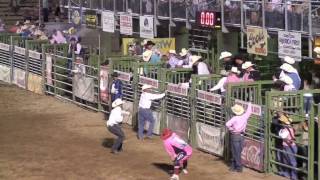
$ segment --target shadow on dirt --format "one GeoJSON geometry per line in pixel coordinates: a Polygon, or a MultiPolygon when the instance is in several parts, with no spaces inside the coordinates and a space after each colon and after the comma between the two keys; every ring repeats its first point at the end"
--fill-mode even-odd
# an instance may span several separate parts
{"type": "Polygon", "coordinates": [[[103,138],[102,145],[104,148],[111,148],[113,144],[114,140],[113,138],[105,138],[104,140],[103,138]]]}
{"type": "Polygon", "coordinates": [[[157,167],[157,168],[162,170],[169,174],[172,173],[173,167],[172,165],[164,163],[152,163],[153,166],[157,167]]]}

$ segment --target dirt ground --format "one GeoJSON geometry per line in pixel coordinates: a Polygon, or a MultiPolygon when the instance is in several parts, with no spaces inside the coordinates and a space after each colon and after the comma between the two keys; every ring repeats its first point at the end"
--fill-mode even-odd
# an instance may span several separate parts
{"type": "MultiPolygon", "coordinates": [[[[124,152],[116,155],[111,154],[109,149],[113,136],[106,130],[102,114],[86,110],[70,103],[52,97],[41,95],[37,95],[18,88],[0,83],[0,179],[78,179],[131,180],[162,180],[169,179],[170,159],[164,150],[159,137],[156,137],[152,140],[138,141],[135,134],[130,127],[125,127],[125,133],[127,138],[124,145],[124,152]]],[[[228,172],[228,168],[224,162],[214,156],[199,151],[195,151],[189,163],[189,174],[179,176],[183,180],[250,180],[261,179],[272,180],[283,179],[277,176],[266,175],[247,169],[241,174],[228,172]]]]}

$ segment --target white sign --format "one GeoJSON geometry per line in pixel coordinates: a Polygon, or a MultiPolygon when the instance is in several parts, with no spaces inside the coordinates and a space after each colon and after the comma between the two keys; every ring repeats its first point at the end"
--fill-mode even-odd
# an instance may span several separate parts
{"type": "Polygon", "coordinates": [[[159,88],[159,84],[158,80],[157,80],[150,78],[142,76],[139,76],[139,83],[142,84],[147,84],[153,86],[155,88],[159,88]]]}
{"type": "Polygon", "coordinates": [[[140,37],[143,38],[153,39],[154,37],[154,31],[153,16],[140,16],[140,37]]]}
{"type": "Polygon", "coordinates": [[[118,73],[118,79],[125,81],[130,81],[131,78],[131,74],[129,73],[124,72],[115,70],[113,71],[118,73]]]}
{"type": "Polygon", "coordinates": [[[29,52],[29,57],[32,58],[40,60],[41,58],[41,53],[39,53],[35,51],[29,51],[28,54],[29,52]]]}
{"type": "Polygon", "coordinates": [[[167,86],[167,91],[173,93],[185,96],[187,96],[188,92],[188,88],[182,86],[178,84],[169,83],[167,86]]]}
{"type": "Polygon", "coordinates": [[[131,15],[120,14],[120,34],[128,35],[132,35],[133,33],[132,17],[131,15]]]}
{"type": "Polygon", "coordinates": [[[0,43],[0,49],[2,50],[9,51],[10,49],[10,45],[2,43],[0,43]]]}
{"type": "Polygon", "coordinates": [[[285,56],[289,56],[293,58],[297,61],[301,61],[301,33],[289,32],[283,31],[279,31],[278,34],[278,49],[279,57],[282,58],[285,56]]]}
{"type": "Polygon", "coordinates": [[[221,105],[222,103],[222,97],[221,95],[208,92],[200,90],[198,90],[197,93],[197,98],[204,101],[211,103],[218,104],[216,105],[221,105]]]}
{"type": "MultiPolygon", "coordinates": [[[[262,114],[261,106],[256,104],[252,104],[252,114],[256,115],[257,116],[261,116],[262,114]]],[[[249,102],[247,102],[236,99],[235,102],[235,103],[240,105],[244,107],[244,109],[246,109],[248,105],[249,102]]]]}
{"type": "Polygon", "coordinates": [[[109,11],[106,11],[102,12],[102,29],[104,32],[108,32],[113,33],[115,32],[115,24],[114,13],[109,11]]]}
{"type": "Polygon", "coordinates": [[[25,55],[25,48],[20,48],[22,47],[15,46],[14,48],[14,52],[18,54],[25,55]]]}

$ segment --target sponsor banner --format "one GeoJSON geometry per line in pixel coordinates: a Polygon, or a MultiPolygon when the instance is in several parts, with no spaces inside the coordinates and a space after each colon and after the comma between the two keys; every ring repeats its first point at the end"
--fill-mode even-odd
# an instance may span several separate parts
{"type": "Polygon", "coordinates": [[[41,60],[41,53],[34,51],[29,50],[28,53],[29,53],[29,57],[35,59],[41,60]]]}
{"type": "Polygon", "coordinates": [[[120,34],[128,35],[132,35],[133,34],[133,30],[132,15],[126,14],[120,14],[120,34]]]}
{"type": "Polygon", "coordinates": [[[17,47],[19,46],[14,46],[14,52],[18,54],[25,55],[25,48],[17,47]]]}
{"type": "Polygon", "coordinates": [[[129,73],[124,72],[115,70],[113,71],[118,73],[118,79],[125,81],[130,81],[131,78],[131,74],[129,73]]]}
{"type": "Polygon", "coordinates": [[[52,58],[51,54],[46,54],[46,83],[49,85],[53,85],[52,74],[52,58]]]}
{"type": "Polygon", "coordinates": [[[159,88],[159,84],[158,80],[157,80],[150,78],[142,76],[139,76],[139,83],[142,84],[147,84],[153,86],[155,88],[159,88]]]}
{"type": "Polygon", "coordinates": [[[13,68],[13,84],[16,84],[18,87],[25,88],[26,84],[26,79],[25,81],[26,75],[24,74],[26,74],[24,70],[21,70],[17,68],[13,68]]]}
{"type": "Polygon", "coordinates": [[[1,50],[10,51],[10,45],[2,43],[0,43],[0,48],[1,50]]]}
{"type": "Polygon", "coordinates": [[[280,58],[284,58],[284,56],[289,56],[293,58],[297,61],[301,61],[301,33],[290,32],[284,31],[279,31],[278,34],[278,53],[280,58]]]}
{"type": "Polygon", "coordinates": [[[28,76],[28,86],[27,88],[28,90],[38,94],[43,94],[42,77],[38,75],[31,73],[29,73],[28,76]]]}
{"type": "Polygon", "coordinates": [[[73,24],[77,26],[80,25],[81,25],[81,8],[80,10],[76,9],[73,9],[71,13],[71,20],[73,24]]]}
{"type": "Polygon", "coordinates": [[[188,94],[188,88],[182,86],[178,84],[168,83],[167,87],[167,91],[173,93],[185,96],[189,95],[188,94]]]}
{"type": "Polygon", "coordinates": [[[73,92],[75,96],[87,101],[91,102],[95,102],[94,91],[94,79],[92,78],[87,77],[79,74],[75,74],[73,77],[73,92]]]}
{"type": "Polygon", "coordinates": [[[197,90],[197,98],[204,101],[211,103],[218,104],[216,105],[221,105],[222,103],[222,97],[221,95],[208,92],[200,90],[197,90]]]}
{"type": "Polygon", "coordinates": [[[108,66],[101,66],[100,73],[100,95],[101,101],[106,102],[104,103],[108,103],[109,99],[109,95],[108,82],[108,66]]]}
{"type": "Polygon", "coordinates": [[[143,38],[147,38],[151,39],[154,38],[154,27],[153,16],[140,16],[140,37],[143,38]]]}
{"type": "Polygon", "coordinates": [[[169,114],[167,114],[167,120],[168,128],[172,129],[174,132],[187,142],[188,140],[188,136],[189,128],[188,119],[186,118],[181,117],[169,114]]]}
{"type": "MultiPolygon", "coordinates": [[[[261,106],[260,105],[252,104],[252,114],[259,116],[263,115],[262,114],[261,106]]],[[[237,99],[236,98],[235,103],[240,105],[244,107],[245,110],[248,104],[248,102],[242,101],[237,99]]]]}
{"type": "Polygon", "coordinates": [[[3,81],[9,83],[11,82],[11,68],[7,66],[3,65],[0,65],[0,81],[3,81]]]}
{"type": "Polygon", "coordinates": [[[247,26],[247,52],[251,54],[261,55],[263,56],[267,56],[268,52],[267,39],[268,33],[267,35],[267,30],[262,28],[254,27],[247,26]]]}
{"type": "Polygon", "coordinates": [[[133,102],[125,101],[124,102],[124,103],[122,107],[124,111],[130,112],[130,114],[129,115],[125,114],[123,116],[123,123],[125,123],[131,125],[132,125],[132,121],[133,109],[133,102]]]}
{"type": "Polygon", "coordinates": [[[245,136],[243,147],[243,149],[241,153],[241,160],[242,164],[250,168],[257,169],[255,170],[263,171],[264,167],[264,144],[261,142],[247,138],[245,136]]]}
{"type": "Polygon", "coordinates": [[[96,28],[97,24],[97,16],[96,11],[92,10],[87,10],[89,11],[86,11],[85,19],[86,21],[85,20],[87,27],[89,27],[96,28]]]}
{"type": "Polygon", "coordinates": [[[214,127],[203,123],[197,122],[196,125],[196,138],[198,146],[198,148],[202,149],[211,153],[221,156],[223,156],[224,150],[224,149],[225,129],[223,128],[214,127]]]}
{"type": "MultiPolygon", "coordinates": [[[[176,49],[175,42],[175,38],[156,38],[152,39],[149,40],[153,41],[156,44],[155,47],[157,49],[162,53],[160,54],[166,54],[168,53],[170,49],[176,49]]],[[[123,53],[124,55],[128,55],[128,53],[129,45],[139,41],[138,39],[130,38],[122,38],[123,53]]]]}
{"type": "Polygon", "coordinates": [[[115,31],[115,23],[114,12],[108,11],[103,11],[102,14],[102,19],[101,17],[102,23],[101,22],[102,26],[102,30],[105,32],[107,32],[114,33],[115,31]]]}
{"type": "MultiPolygon", "coordinates": [[[[160,128],[161,116],[161,112],[153,111],[152,110],[152,114],[154,119],[155,120],[154,125],[153,133],[157,135],[160,135],[160,128]]],[[[146,129],[144,130],[148,130],[150,123],[150,121],[147,121],[144,128],[146,129]]]]}

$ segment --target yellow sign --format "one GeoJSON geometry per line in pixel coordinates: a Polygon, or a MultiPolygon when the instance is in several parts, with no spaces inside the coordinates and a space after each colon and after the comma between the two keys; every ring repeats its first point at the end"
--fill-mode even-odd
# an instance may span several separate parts
{"type": "Polygon", "coordinates": [[[249,27],[248,25],[247,30],[247,52],[251,54],[261,55],[263,56],[267,56],[268,52],[267,37],[268,36],[267,31],[266,29],[254,27],[249,27]]]}
{"type": "Polygon", "coordinates": [[[34,74],[33,73],[29,73],[28,78],[28,90],[34,92],[38,94],[43,94],[42,79],[42,77],[34,74]]]}
{"type": "Polygon", "coordinates": [[[315,38],[315,44],[314,42],[315,47],[320,47],[320,36],[316,37],[315,38]]]}
{"type": "MultiPolygon", "coordinates": [[[[163,55],[164,54],[168,53],[170,49],[176,50],[175,49],[175,38],[155,38],[150,40],[156,44],[156,46],[160,51],[163,55]]],[[[136,41],[138,39],[130,38],[124,38],[122,39],[123,53],[124,55],[128,55],[128,53],[129,45],[136,41]]]]}
{"type": "Polygon", "coordinates": [[[86,11],[85,21],[87,26],[89,27],[93,27],[95,28],[97,24],[97,16],[95,11],[88,11],[87,13],[86,11]]]}

